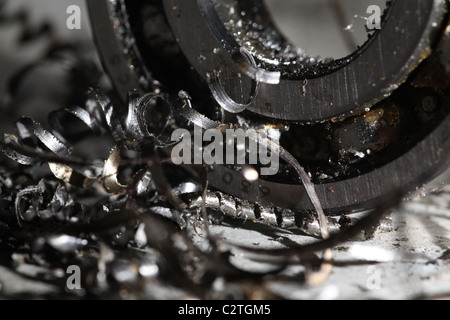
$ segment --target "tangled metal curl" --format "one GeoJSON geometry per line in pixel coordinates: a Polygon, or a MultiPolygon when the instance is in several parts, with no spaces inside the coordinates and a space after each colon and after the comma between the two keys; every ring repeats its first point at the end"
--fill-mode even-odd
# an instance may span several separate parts
{"type": "MultiPolygon", "coordinates": [[[[222,129],[231,127],[214,121],[193,110],[188,94],[181,91],[176,100],[160,94],[139,95],[134,91],[130,92],[128,114],[120,114],[105,93],[99,89],[91,89],[85,108],[75,107],[53,112],[49,115],[51,132],[26,116],[16,123],[17,135],[4,135],[4,153],[19,164],[33,166],[47,162],[55,177],[72,188],[91,191],[97,181],[115,200],[108,196],[104,201],[101,212],[107,216],[98,219],[98,211],[91,216],[82,212],[86,212],[83,207],[69,197],[63,184],[53,185],[53,196],[43,196],[49,191],[45,181],[23,188],[13,196],[17,223],[23,229],[15,232],[9,224],[9,233],[21,235],[29,229],[28,221],[38,218],[76,222],[68,225],[60,225],[55,229],[60,236],[44,231],[48,245],[60,251],[84,251],[92,241],[95,233],[112,242],[117,246],[132,242],[138,248],[143,245],[158,251],[162,260],[156,263],[158,271],[163,268],[181,276],[169,280],[177,286],[195,288],[189,294],[204,297],[211,285],[210,279],[200,286],[186,283],[201,274],[205,277],[214,270],[215,276],[227,279],[259,279],[267,274],[248,273],[237,268],[230,263],[228,254],[218,249],[218,240],[208,232],[203,249],[198,248],[191,239],[192,216],[199,216],[199,206],[204,214],[209,209],[222,212],[230,216],[271,221],[267,208],[248,209],[246,215],[240,215],[225,203],[224,196],[216,209],[206,191],[207,182],[203,182],[204,192],[200,202],[188,204],[181,199],[185,196],[194,200],[198,197],[198,187],[173,189],[169,184],[166,176],[160,165],[164,160],[158,151],[170,145],[167,132],[179,126],[180,121],[177,117],[206,129],[215,128],[222,129]],[[73,143],[93,133],[99,135],[110,133],[116,145],[103,165],[73,157],[73,143]],[[127,185],[120,182],[118,168],[124,165],[132,165],[131,181],[127,185]],[[133,160],[124,160],[121,155],[128,150],[139,152],[140,156],[133,160]],[[158,118],[153,118],[160,102],[167,112],[158,118]],[[173,228],[172,222],[188,232],[173,228]],[[207,263],[198,265],[198,259],[207,263]],[[180,240],[184,245],[182,250],[179,246],[180,240]]],[[[373,214],[340,232],[336,232],[336,221],[332,226],[335,232],[330,236],[328,224],[332,222],[320,214],[320,202],[315,202],[319,214],[318,233],[324,240],[314,244],[282,250],[265,250],[231,245],[254,253],[284,257],[275,274],[291,263],[290,256],[302,257],[307,264],[313,252],[324,250],[324,256],[330,264],[330,248],[360,234],[362,230],[377,223],[382,215],[395,204],[399,197],[389,199],[373,214]]],[[[304,183],[310,183],[310,194],[314,202],[314,187],[301,166],[281,147],[280,156],[296,168],[304,183]]],[[[108,272],[119,272],[105,267],[113,260],[104,258],[108,247],[97,243],[99,255],[96,277],[108,272]]],[[[86,286],[93,291],[109,284],[104,281],[91,281],[86,286]]],[[[286,213],[276,209],[272,214],[277,224],[282,226],[288,219],[276,218],[286,213]]],[[[244,212],[243,202],[231,199],[244,212]]],[[[305,223],[294,226],[305,227],[305,223]]]]}

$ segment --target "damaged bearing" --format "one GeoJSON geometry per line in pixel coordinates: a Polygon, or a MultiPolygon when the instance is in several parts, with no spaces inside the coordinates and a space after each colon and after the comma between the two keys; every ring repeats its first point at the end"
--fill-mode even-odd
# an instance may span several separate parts
{"type": "MultiPolygon", "coordinates": [[[[201,0],[89,1],[92,23],[104,64],[121,96],[125,99],[127,91],[136,88],[146,92],[164,89],[172,94],[184,89],[191,95],[196,106],[203,111],[213,113],[221,107],[226,110],[229,100],[246,110],[235,117],[250,127],[275,126],[282,128],[281,144],[310,172],[323,207],[329,215],[371,208],[385,194],[393,190],[415,191],[443,173],[449,166],[448,156],[450,125],[449,109],[450,69],[449,53],[448,4],[445,0],[421,1],[394,0],[387,3],[381,26],[363,45],[347,57],[335,60],[313,58],[303,54],[284,38],[270,18],[270,14],[262,1],[201,0]],[[224,14],[220,7],[233,8],[224,14]]],[[[293,169],[285,165],[276,177],[264,177],[250,184],[235,168],[219,166],[207,176],[211,185],[226,193],[258,203],[300,210],[313,210],[303,186],[293,178],[293,169]]]]}

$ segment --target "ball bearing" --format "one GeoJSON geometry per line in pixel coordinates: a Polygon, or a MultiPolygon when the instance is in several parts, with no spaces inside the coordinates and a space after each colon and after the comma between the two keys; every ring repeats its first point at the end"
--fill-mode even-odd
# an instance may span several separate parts
{"type": "MultiPolygon", "coordinates": [[[[120,95],[125,98],[127,90],[138,88],[143,91],[158,90],[160,83],[169,91],[187,90],[199,107],[205,109],[232,101],[238,106],[245,106],[242,116],[249,125],[271,124],[284,126],[281,143],[310,171],[325,212],[332,214],[372,208],[382,195],[396,189],[412,192],[444,173],[448,167],[448,137],[450,130],[449,105],[448,16],[448,2],[443,0],[421,1],[392,0],[388,3],[380,29],[373,34],[364,45],[343,59],[318,61],[310,57],[286,53],[286,41],[273,23],[262,1],[224,1],[233,6],[233,12],[243,21],[232,26],[221,18],[217,0],[184,0],[138,1],[117,0],[89,2],[94,31],[104,63],[120,95]],[[245,42],[253,28],[259,29],[260,35],[254,42],[245,42]],[[212,74],[222,90],[219,96],[211,83],[212,74]],[[230,100],[219,101],[224,96],[230,100]]],[[[233,168],[218,165],[208,176],[210,184],[226,193],[258,203],[294,209],[311,210],[312,206],[302,185],[292,177],[292,171],[287,165],[276,178],[263,178],[251,183],[233,168]]]]}

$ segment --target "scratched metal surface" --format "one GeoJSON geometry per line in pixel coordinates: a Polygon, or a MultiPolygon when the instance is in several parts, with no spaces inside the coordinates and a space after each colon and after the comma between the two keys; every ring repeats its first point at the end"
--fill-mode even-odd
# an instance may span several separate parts
{"type": "MultiPolygon", "coordinates": [[[[343,264],[334,268],[331,278],[322,286],[312,288],[291,282],[280,281],[268,284],[274,292],[288,299],[405,299],[427,297],[450,297],[450,190],[405,202],[403,208],[392,213],[392,231],[378,230],[371,240],[349,242],[333,250],[335,258],[343,264]],[[378,263],[368,262],[363,264],[354,262],[361,259],[378,260],[378,263]]],[[[212,227],[213,232],[224,239],[260,248],[277,248],[295,243],[307,243],[315,239],[290,232],[250,223],[229,222],[225,225],[212,227]]],[[[14,36],[14,31],[0,31],[0,41],[11,44],[0,46],[0,62],[1,66],[0,83],[3,88],[7,75],[40,50],[38,44],[24,51],[10,43],[14,36]]],[[[46,0],[33,1],[25,0],[15,0],[14,6],[31,5],[36,16],[50,16],[60,28],[62,34],[73,36],[65,27],[65,10],[68,4],[78,3],[84,7],[81,0],[66,0],[62,1],[46,0]]],[[[31,280],[0,267],[0,289],[8,295],[31,292],[43,294],[54,292],[55,288],[40,282],[31,280]]],[[[253,271],[270,268],[270,265],[252,262],[244,252],[235,249],[233,263],[253,271]]],[[[318,36],[310,38],[310,46],[319,53],[330,48],[321,46],[324,42],[318,36]]],[[[38,117],[42,112],[37,105],[23,106],[21,113],[38,117]]],[[[85,12],[83,18],[83,29],[75,33],[90,42],[90,33],[85,12]]],[[[298,12],[307,24],[312,24],[313,16],[309,10],[298,12]]],[[[9,123],[2,116],[0,127],[2,132],[9,131],[9,123]]],[[[285,271],[291,275],[302,272],[302,267],[292,267],[285,271]]],[[[336,46],[336,55],[341,55],[345,48],[336,46]]],[[[26,271],[32,274],[40,271],[31,269],[26,271]]],[[[62,107],[45,105],[48,109],[62,107]]],[[[329,32],[329,38],[335,37],[329,32]]],[[[281,17],[286,12],[280,12],[281,17]]],[[[333,28],[326,30],[337,30],[333,28]]]]}
{"type": "MultiPolygon", "coordinates": [[[[378,230],[372,240],[348,242],[334,249],[333,254],[337,262],[341,261],[342,265],[335,267],[329,280],[322,286],[312,288],[290,281],[267,284],[276,292],[288,299],[419,299],[427,297],[438,298],[449,298],[450,286],[450,210],[441,206],[444,201],[448,205],[448,194],[441,194],[406,202],[404,208],[395,211],[392,215],[392,231],[378,230]],[[376,264],[369,260],[379,260],[376,264]],[[360,263],[366,259],[367,263],[360,263]]],[[[269,229],[261,227],[251,231],[240,226],[236,228],[215,227],[214,231],[226,240],[250,244],[257,248],[279,248],[294,243],[307,243],[315,240],[280,230],[274,234],[269,229]]],[[[235,251],[234,263],[252,270],[266,270],[271,266],[250,261],[246,253],[241,251],[235,251]]],[[[304,270],[300,267],[292,267],[285,272],[291,276],[304,270]]]]}

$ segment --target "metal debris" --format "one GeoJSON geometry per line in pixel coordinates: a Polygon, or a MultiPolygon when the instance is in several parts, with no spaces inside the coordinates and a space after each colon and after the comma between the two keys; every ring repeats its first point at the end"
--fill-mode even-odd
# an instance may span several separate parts
{"type": "MultiPolygon", "coordinates": [[[[72,89],[67,100],[77,101],[79,92],[86,91],[86,101],[49,113],[49,129],[27,116],[16,121],[16,133],[3,136],[2,145],[4,156],[0,156],[0,268],[43,282],[51,286],[44,296],[49,298],[176,299],[255,299],[284,298],[276,286],[279,281],[304,279],[300,285],[313,287],[323,284],[338,261],[333,260],[332,249],[351,241],[370,238],[377,231],[389,231],[393,227],[384,216],[400,203],[403,195],[400,191],[383,198],[375,210],[358,219],[343,216],[338,218],[325,216],[310,175],[288,151],[270,143],[269,150],[280,149],[280,156],[297,174],[296,178],[304,185],[314,210],[295,210],[261,204],[232,196],[209,188],[207,174],[213,167],[200,165],[187,168],[172,165],[167,150],[171,148],[170,135],[177,128],[191,128],[194,124],[204,129],[216,128],[222,131],[239,125],[210,118],[196,110],[195,101],[184,90],[175,95],[167,93],[155,82],[151,84],[154,91],[144,94],[134,91],[129,92],[127,106],[115,99],[113,95],[98,88],[89,90],[83,82],[71,82],[72,89]],[[267,233],[279,245],[278,249],[267,249],[259,243],[237,244],[212,231],[212,224],[230,224],[237,228],[257,228],[257,221],[268,226],[267,233]],[[106,138],[110,152],[103,158],[88,158],[89,151],[79,152],[79,143],[86,142],[93,150],[97,147],[93,139],[106,138]],[[250,271],[235,263],[237,251],[256,264],[268,264],[268,270],[250,271]],[[80,269],[80,289],[69,290],[65,271],[74,266],[80,269]],[[308,237],[308,244],[289,243],[286,236],[296,232],[308,237]],[[302,267],[299,275],[288,268],[298,266],[302,267]],[[320,259],[316,252],[324,252],[320,259]]],[[[419,259],[419,255],[404,255],[375,247],[366,247],[356,244],[347,251],[356,259],[348,264],[372,262],[376,263],[419,259]]],[[[260,82],[272,84],[279,82],[281,74],[260,69],[241,51],[236,59],[239,66],[256,81],[255,93],[260,82]]],[[[75,46],[67,49],[73,63],[72,72],[83,71],[89,85],[96,86],[99,75],[91,62],[83,60],[75,46]]],[[[230,112],[243,112],[249,106],[233,102],[220,85],[217,72],[208,79],[220,106],[230,112]]],[[[341,294],[335,286],[328,286],[319,290],[318,298],[335,299],[341,294]]],[[[61,65],[68,61],[56,55],[60,48],[30,67],[51,61],[61,65]]],[[[246,181],[257,181],[260,177],[249,167],[246,181]]],[[[439,214],[448,203],[445,197],[438,200],[439,214]]],[[[29,291],[26,297],[41,298],[43,293],[29,291]]],[[[15,298],[14,294],[3,294],[0,283],[0,298],[15,298]]],[[[18,86],[26,71],[13,79],[18,86]]],[[[25,38],[38,38],[42,32],[25,38]]]]}

